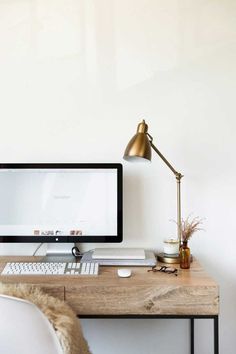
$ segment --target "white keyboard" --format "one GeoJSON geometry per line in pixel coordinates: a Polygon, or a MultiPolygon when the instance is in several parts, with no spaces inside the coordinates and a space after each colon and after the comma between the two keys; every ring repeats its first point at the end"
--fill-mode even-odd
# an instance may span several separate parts
{"type": "Polygon", "coordinates": [[[99,264],[94,262],[88,263],[79,263],[55,262],[51,263],[47,262],[35,262],[31,263],[27,262],[28,263],[18,262],[12,262],[6,264],[1,274],[4,275],[77,275],[82,275],[93,276],[98,275],[99,269],[99,264]]]}

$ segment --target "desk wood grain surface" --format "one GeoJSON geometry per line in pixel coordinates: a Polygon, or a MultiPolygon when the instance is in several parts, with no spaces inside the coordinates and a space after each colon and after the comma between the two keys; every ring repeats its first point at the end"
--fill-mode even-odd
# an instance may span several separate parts
{"type": "MultiPolygon", "coordinates": [[[[75,310],[78,315],[171,315],[217,315],[219,312],[219,289],[217,284],[204,270],[200,265],[197,260],[194,259],[189,270],[183,270],[179,269],[177,277],[172,274],[168,274],[157,272],[146,272],[151,268],[143,267],[129,267],[132,271],[132,278],[119,278],[117,275],[117,267],[100,267],[99,275],[95,277],[83,276],[54,276],[48,275],[42,276],[38,275],[30,276],[0,276],[0,282],[19,284],[17,283],[32,284],[38,286],[48,293],[65,300],[75,310]]],[[[14,257],[0,257],[0,273],[4,267],[6,262],[15,262],[19,261],[28,262],[39,261],[41,257],[14,257]]]]}

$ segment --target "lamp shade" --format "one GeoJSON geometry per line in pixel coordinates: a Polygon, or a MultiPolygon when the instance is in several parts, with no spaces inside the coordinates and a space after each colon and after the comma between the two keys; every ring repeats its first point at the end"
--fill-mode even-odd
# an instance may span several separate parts
{"type": "Polygon", "coordinates": [[[147,133],[148,129],[148,125],[146,124],[144,120],[138,125],[137,132],[132,138],[129,142],[125,150],[124,156],[123,158],[127,161],[143,161],[147,160],[151,161],[151,146],[147,133]]]}

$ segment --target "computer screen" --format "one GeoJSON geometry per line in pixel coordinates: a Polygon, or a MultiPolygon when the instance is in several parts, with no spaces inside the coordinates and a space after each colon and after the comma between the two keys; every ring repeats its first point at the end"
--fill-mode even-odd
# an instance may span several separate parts
{"type": "Polygon", "coordinates": [[[0,242],[122,242],[122,164],[100,164],[0,164],[0,242]]]}

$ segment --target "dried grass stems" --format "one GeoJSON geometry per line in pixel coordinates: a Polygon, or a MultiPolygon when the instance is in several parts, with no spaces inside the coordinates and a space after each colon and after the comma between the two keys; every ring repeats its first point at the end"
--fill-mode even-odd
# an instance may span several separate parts
{"type": "Polygon", "coordinates": [[[203,219],[201,219],[198,217],[193,218],[191,220],[189,215],[186,220],[182,219],[181,225],[181,229],[182,241],[184,242],[188,242],[189,240],[195,232],[202,230],[204,230],[198,226],[203,224],[202,223],[203,219]]]}
{"type": "MultiPolygon", "coordinates": [[[[198,227],[203,224],[203,220],[205,220],[198,217],[191,218],[191,215],[189,215],[186,219],[182,219],[181,224],[181,241],[184,242],[188,242],[189,240],[195,232],[202,230],[204,230],[205,229],[198,227]]],[[[170,220],[176,223],[178,226],[178,223],[174,220],[170,220]]]]}

